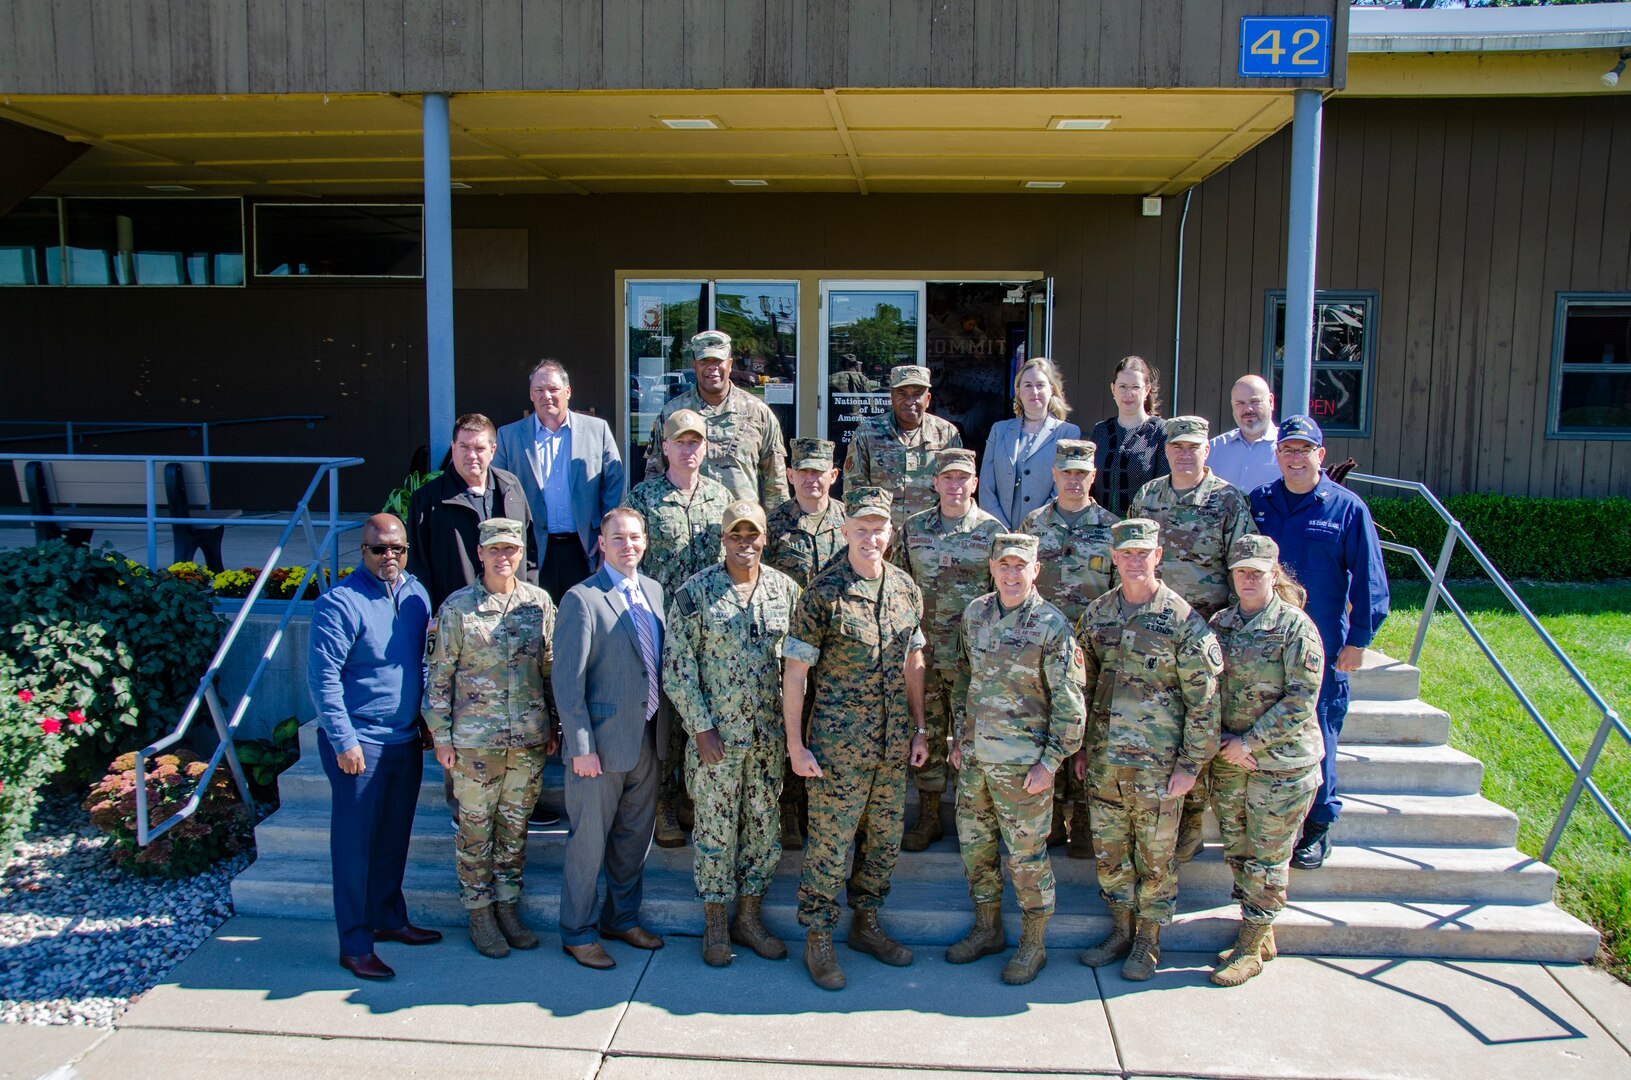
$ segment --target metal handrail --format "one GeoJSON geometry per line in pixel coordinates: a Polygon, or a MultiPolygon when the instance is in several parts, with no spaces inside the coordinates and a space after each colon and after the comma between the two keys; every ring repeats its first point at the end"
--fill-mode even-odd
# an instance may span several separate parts
{"type": "Polygon", "coordinates": [[[1582,793],[1589,794],[1624,838],[1631,843],[1631,827],[1591,778],[1611,731],[1617,733],[1631,747],[1631,733],[1619,715],[1582,673],[1458,521],[1428,487],[1418,482],[1352,472],[1345,479],[1414,492],[1425,500],[1448,527],[1436,566],[1429,564],[1418,548],[1390,541],[1381,541],[1382,548],[1411,557],[1430,583],[1408,662],[1417,665],[1432,616],[1440,599],[1457,618],[1575,777],[1540,855],[1542,860],[1550,859],[1582,793]],[[1603,716],[1583,762],[1577,761],[1480,632],[1473,625],[1460,603],[1454,597],[1446,578],[1457,543],[1464,547],[1603,716]]]}

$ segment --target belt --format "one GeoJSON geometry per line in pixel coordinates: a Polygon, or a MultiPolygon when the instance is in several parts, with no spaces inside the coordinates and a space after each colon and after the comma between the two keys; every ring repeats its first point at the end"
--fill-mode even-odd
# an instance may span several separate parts
{"type": "Polygon", "coordinates": [[[548,541],[553,542],[560,541],[564,542],[569,540],[575,542],[579,541],[579,535],[575,532],[567,532],[563,533],[552,533],[548,534],[548,541]]]}

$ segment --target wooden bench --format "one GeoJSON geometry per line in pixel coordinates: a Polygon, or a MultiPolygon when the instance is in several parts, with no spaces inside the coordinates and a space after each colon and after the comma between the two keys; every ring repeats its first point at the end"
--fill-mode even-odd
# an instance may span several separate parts
{"type": "MultiPolygon", "coordinates": [[[[59,519],[35,522],[36,543],[61,538],[80,545],[88,545],[94,530],[84,524],[62,519],[58,508],[69,504],[85,511],[146,506],[147,493],[144,462],[136,461],[16,461],[14,466],[19,484],[23,487],[32,514],[59,519]]],[[[156,512],[175,518],[190,518],[193,505],[207,505],[210,500],[207,475],[202,462],[155,462],[156,512]]],[[[195,551],[202,551],[208,569],[219,573],[224,567],[221,550],[224,526],[197,527],[178,523],[170,526],[174,541],[174,562],[189,561],[195,551]]],[[[233,517],[239,512],[209,511],[211,517],[233,517]]]]}

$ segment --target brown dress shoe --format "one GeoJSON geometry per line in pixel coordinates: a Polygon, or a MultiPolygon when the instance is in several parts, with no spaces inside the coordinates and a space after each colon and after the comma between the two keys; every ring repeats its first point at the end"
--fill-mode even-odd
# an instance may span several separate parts
{"type": "Polygon", "coordinates": [[[374,931],[373,938],[375,942],[393,942],[413,946],[427,945],[437,943],[443,940],[443,934],[436,930],[418,927],[411,924],[405,924],[398,928],[374,931]]]}
{"type": "Polygon", "coordinates": [[[605,970],[615,967],[615,960],[597,940],[580,945],[562,945],[563,951],[583,966],[598,970],[605,970]]]}
{"type": "Polygon", "coordinates": [[[339,960],[341,966],[359,978],[373,980],[386,980],[394,977],[395,972],[373,952],[359,956],[340,955],[339,960]]]}
{"type": "Polygon", "coordinates": [[[621,931],[601,930],[602,937],[621,941],[637,948],[648,950],[654,950],[661,949],[664,945],[664,939],[637,925],[627,930],[621,931]]]}

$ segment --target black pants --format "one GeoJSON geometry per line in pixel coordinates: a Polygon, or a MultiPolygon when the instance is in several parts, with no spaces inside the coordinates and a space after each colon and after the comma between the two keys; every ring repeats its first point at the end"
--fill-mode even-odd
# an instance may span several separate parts
{"type": "Polygon", "coordinates": [[[577,533],[563,534],[550,534],[539,566],[539,585],[548,593],[558,608],[566,592],[574,586],[586,580],[590,575],[588,560],[577,533]]]}

